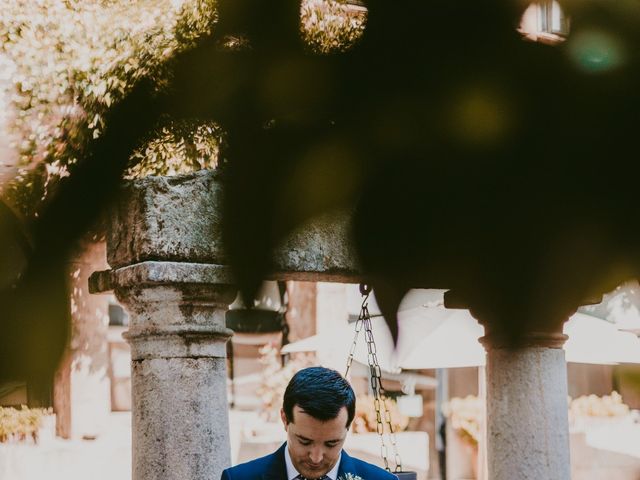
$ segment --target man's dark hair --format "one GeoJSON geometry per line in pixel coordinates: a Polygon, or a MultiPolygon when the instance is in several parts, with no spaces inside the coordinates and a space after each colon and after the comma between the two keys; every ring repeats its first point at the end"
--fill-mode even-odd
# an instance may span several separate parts
{"type": "Polygon", "coordinates": [[[283,409],[288,422],[294,422],[293,413],[294,406],[298,405],[307,414],[320,421],[328,421],[337,417],[342,407],[346,407],[348,415],[347,426],[348,429],[355,415],[355,394],[347,380],[337,371],[322,367],[310,367],[299,371],[293,376],[286,389],[283,400],[283,409]]]}

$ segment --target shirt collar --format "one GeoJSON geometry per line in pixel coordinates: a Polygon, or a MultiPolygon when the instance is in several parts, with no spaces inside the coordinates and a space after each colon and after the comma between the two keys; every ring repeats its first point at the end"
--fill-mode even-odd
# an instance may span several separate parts
{"type": "MultiPolygon", "coordinates": [[[[294,480],[299,474],[299,473],[294,466],[290,454],[288,444],[284,451],[287,476],[287,480],[294,480]]],[[[326,475],[330,480],[337,480],[339,467],[341,461],[342,455],[342,451],[338,460],[334,466],[326,475]]]]}

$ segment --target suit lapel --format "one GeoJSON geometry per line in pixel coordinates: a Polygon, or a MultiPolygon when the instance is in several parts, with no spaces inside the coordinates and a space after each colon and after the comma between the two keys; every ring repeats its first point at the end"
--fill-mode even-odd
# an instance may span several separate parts
{"type": "MultiPolygon", "coordinates": [[[[287,476],[284,449],[287,447],[285,442],[278,450],[271,455],[270,462],[262,476],[263,480],[286,480],[287,476]]],[[[342,453],[338,470],[338,478],[346,478],[347,473],[354,475],[359,474],[356,470],[355,465],[351,457],[342,449],[342,453]]]]}
{"type": "Polygon", "coordinates": [[[349,473],[356,476],[355,466],[350,456],[342,449],[342,454],[338,471],[338,478],[346,478],[346,474],[349,473]]]}
{"type": "Polygon", "coordinates": [[[287,447],[285,442],[278,450],[271,455],[271,460],[265,471],[262,476],[263,480],[287,480],[286,466],[285,461],[284,449],[287,447]]]}

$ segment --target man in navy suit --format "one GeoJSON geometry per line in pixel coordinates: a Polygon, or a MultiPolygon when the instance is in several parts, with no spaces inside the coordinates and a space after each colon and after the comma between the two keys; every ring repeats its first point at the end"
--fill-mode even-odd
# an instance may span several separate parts
{"type": "Polygon", "coordinates": [[[349,456],[342,448],[345,441],[348,429],[355,415],[355,395],[349,383],[336,371],[321,367],[311,367],[297,372],[288,384],[284,395],[281,416],[287,436],[287,441],[273,454],[223,470],[222,480],[297,480],[301,479],[346,480],[348,474],[366,480],[397,480],[396,476],[376,466],[349,456]]]}

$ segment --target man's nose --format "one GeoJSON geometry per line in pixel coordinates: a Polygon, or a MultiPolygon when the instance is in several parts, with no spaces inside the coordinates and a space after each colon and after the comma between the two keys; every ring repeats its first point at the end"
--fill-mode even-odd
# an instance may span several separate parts
{"type": "Polygon", "coordinates": [[[322,448],[313,448],[310,452],[310,459],[312,463],[317,464],[321,463],[322,460],[324,455],[323,452],[322,448]]]}

